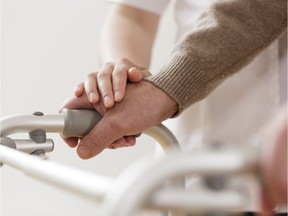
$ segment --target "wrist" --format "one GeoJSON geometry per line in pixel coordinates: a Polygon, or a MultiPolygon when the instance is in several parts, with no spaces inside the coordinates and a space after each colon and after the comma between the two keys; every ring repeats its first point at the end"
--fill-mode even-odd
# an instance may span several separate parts
{"type": "Polygon", "coordinates": [[[156,86],[152,83],[146,80],[144,80],[143,85],[145,85],[148,90],[147,93],[151,95],[151,97],[156,98],[155,102],[155,106],[158,106],[159,113],[158,113],[161,118],[162,118],[161,121],[172,117],[176,115],[178,115],[177,114],[179,110],[178,103],[171,97],[162,89],[156,86]]]}

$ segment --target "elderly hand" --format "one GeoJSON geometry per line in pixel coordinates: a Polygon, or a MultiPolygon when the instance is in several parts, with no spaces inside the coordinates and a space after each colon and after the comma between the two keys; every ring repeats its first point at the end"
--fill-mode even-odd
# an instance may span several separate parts
{"type": "MultiPolygon", "coordinates": [[[[128,83],[127,85],[125,97],[122,101],[117,103],[112,107],[108,109],[103,109],[103,106],[94,106],[97,111],[104,115],[100,122],[85,136],[80,141],[77,147],[77,152],[80,157],[84,159],[88,159],[94,157],[114,142],[126,136],[140,133],[147,129],[160,123],[164,120],[174,115],[178,110],[177,104],[173,99],[160,89],[150,83],[145,81],[142,81],[138,83],[128,83]]],[[[69,100],[63,106],[67,108],[91,108],[93,107],[84,94],[83,96],[69,100]]],[[[76,146],[77,144],[74,139],[71,145],[71,140],[65,141],[72,146],[76,146]]]]}
{"type": "MultiPolygon", "coordinates": [[[[65,108],[74,109],[95,109],[99,114],[104,115],[107,109],[100,100],[99,102],[95,104],[91,104],[85,94],[81,95],[83,96],[78,97],[74,97],[69,99],[65,101],[61,109],[65,108]]],[[[126,136],[120,138],[116,140],[108,146],[107,147],[112,149],[120,147],[133,146],[136,142],[136,138],[133,136],[126,136]]],[[[77,137],[64,138],[63,136],[63,139],[69,146],[73,148],[77,146],[81,139],[77,137]]]]}
{"type": "MultiPolygon", "coordinates": [[[[69,108],[74,109],[85,108],[92,109],[94,108],[103,116],[106,111],[106,108],[111,108],[114,104],[114,102],[120,102],[124,98],[125,94],[126,86],[128,81],[136,83],[141,81],[146,77],[152,75],[143,67],[133,63],[126,58],[122,58],[117,61],[113,62],[109,62],[103,65],[99,72],[92,73],[88,74],[86,80],[78,85],[75,90],[75,96],[79,98],[72,98],[64,103],[63,108],[69,108]]],[[[135,145],[136,141],[135,136],[126,136],[121,138],[120,138],[109,145],[109,148],[114,148],[125,147],[135,145]]],[[[76,147],[78,143],[78,138],[72,138],[66,139],[65,137],[64,141],[71,147],[76,147]]]]}

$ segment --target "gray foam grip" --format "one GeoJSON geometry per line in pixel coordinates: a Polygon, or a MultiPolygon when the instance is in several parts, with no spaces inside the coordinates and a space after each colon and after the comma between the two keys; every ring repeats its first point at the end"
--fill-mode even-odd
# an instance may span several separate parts
{"type": "Polygon", "coordinates": [[[61,112],[63,112],[65,116],[65,122],[64,131],[62,132],[62,136],[67,138],[70,137],[82,137],[84,136],[91,131],[96,124],[100,121],[102,117],[97,111],[88,109],[65,109],[61,112]]]}

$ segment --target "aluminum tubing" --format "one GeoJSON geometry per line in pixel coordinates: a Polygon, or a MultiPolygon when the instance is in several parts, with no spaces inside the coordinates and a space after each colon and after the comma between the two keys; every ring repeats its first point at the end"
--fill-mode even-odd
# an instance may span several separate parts
{"type": "Polygon", "coordinates": [[[60,113],[59,114],[55,114],[43,115],[39,116],[31,114],[26,114],[10,116],[1,119],[0,123],[1,127],[1,131],[0,136],[3,137],[16,133],[30,132],[37,129],[42,129],[47,132],[61,132],[64,130],[65,118],[64,114],[60,113]]]}
{"type": "Polygon", "coordinates": [[[83,195],[89,198],[97,201],[101,201],[104,195],[110,186],[112,181],[113,180],[109,177],[101,175],[97,175],[60,164],[53,162],[41,159],[36,156],[29,155],[7,147],[0,144],[0,163],[6,164],[24,172],[25,173],[35,178],[43,181],[77,193],[78,194],[83,195]]]}

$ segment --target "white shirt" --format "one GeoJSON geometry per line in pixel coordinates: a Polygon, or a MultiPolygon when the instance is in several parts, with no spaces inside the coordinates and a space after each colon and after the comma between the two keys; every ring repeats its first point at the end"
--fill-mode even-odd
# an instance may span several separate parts
{"type": "MultiPolygon", "coordinates": [[[[199,145],[219,142],[229,145],[246,145],[250,138],[258,132],[276,110],[280,108],[281,100],[280,95],[285,93],[287,87],[287,83],[280,84],[280,76],[281,78],[279,63],[279,49],[278,40],[263,52],[251,63],[239,72],[226,80],[211,93],[207,98],[185,110],[179,117],[165,121],[164,123],[176,136],[184,150],[190,150],[199,147],[199,145]]],[[[175,20],[178,26],[177,40],[190,31],[197,19],[214,0],[176,0],[174,3],[175,20]]],[[[113,2],[124,3],[137,8],[161,15],[167,6],[172,1],[168,0],[112,0],[113,2]]],[[[252,203],[248,210],[255,210],[256,203],[252,203]]]]}

